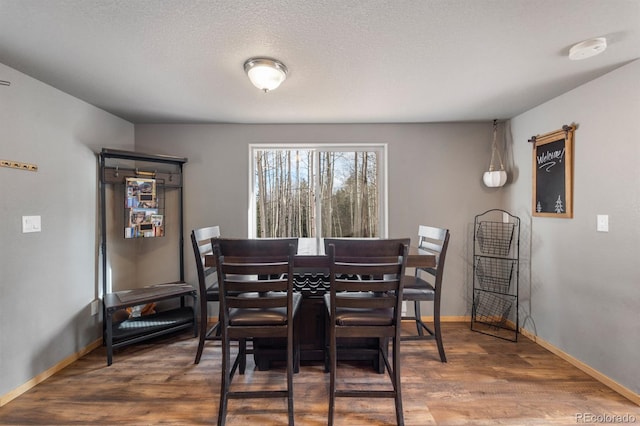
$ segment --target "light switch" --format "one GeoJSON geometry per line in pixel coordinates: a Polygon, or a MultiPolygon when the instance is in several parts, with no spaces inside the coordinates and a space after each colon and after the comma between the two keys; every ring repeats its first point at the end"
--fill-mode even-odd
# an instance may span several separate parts
{"type": "Polygon", "coordinates": [[[94,300],[90,303],[90,305],[91,315],[94,316],[98,314],[99,307],[100,307],[99,303],[100,303],[98,299],[94,300]]]}
{"type": "Polygon", "coordinates": [[[22,216],[22,232],[24,233],[41,232],[41,216],[22,216]]]}
{"type": "Polygon", "coordinates": [[[608,215],[597,215],[597,231],[600,232],[607,232],[609,231],[608,222],[608,215]]]}

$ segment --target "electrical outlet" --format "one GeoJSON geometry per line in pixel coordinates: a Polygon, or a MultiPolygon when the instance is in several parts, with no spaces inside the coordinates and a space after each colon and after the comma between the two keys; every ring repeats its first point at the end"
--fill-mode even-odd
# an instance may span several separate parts
{"type": "Polygon", "coordinates": [[[22,232],[24,233],[41,232],[41,216],[22,216],[22,232]]]}
{"type": "Polygon", "coordinates": [[[608,217],[608,215],[597,215],[597,231],[600,232],[609,232],[608,217]]]}

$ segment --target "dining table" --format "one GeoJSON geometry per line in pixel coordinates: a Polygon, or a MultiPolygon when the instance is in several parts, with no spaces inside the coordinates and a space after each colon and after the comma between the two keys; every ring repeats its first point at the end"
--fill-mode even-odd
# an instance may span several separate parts
{"type": "MultiPolygon", "coordinates": [[[[303,296],[302,305],[295,320],[295,326],[299,333],[298,341],[301,362],[312,362],[325,361],[326,333],[326,311],[324,304],[323,296],[329,289],[329,278],[328,273],[329,259],[324,250],[324,242],[322,238],[299,238],[297,252],[294,258],[294,291],[299,291],[303,296]]],[[[379,345],[377,339],[369,339],[365,341],[355,340],[341,342],[342,349],[339,353],[339,358],[354,360],[360,360],[371,361],[373,366],[378,372],[383,373],[385,369],[381,356],[371,356],[371,349],[379,345]]],[[[277,349],[282,346],[282,342],[269,342],[258,339],[253,342],[254,361],[259,370],[268,370],[273,361],[281,361],[285,359],[285,352],[277,349]]],[[[426,250],[410,245],[406,263],[407,268],[428,268],[436,266],[436,258],[434,254],[426,250]]],[[[215,267],[216,259],[214,255],[205,255],[205,265],[209,267],[215,267]]]]}
{"type": "MultiPolygon", "coordinates": [[[[295,268],[299,270],[321,268],[327,268],[329,260],[324,251],[324,242],[322,238],[298,238],[298,246],[297,253],[294,259],[295,268]]],[[[410,268],[413,267],[428,268],[436,266],[436,258],[433,253],[415,246],[410,246],[409,249],[406,266],[410,268]]],[[[210,267],[215,267],[216,260],[214,255],[205,255],[205,266],[210,267]]]]}

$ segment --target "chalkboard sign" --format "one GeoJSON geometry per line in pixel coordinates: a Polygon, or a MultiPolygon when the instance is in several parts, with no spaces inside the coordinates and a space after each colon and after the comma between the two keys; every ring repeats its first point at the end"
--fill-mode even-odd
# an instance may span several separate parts
{"type": "Polygon", "coordinates": [[[574,126],[564,126],[560,130],[540,136],[536,136],[531,139],[534,145],[533,152],[533,215],[545,217],[573,218],[572,182],[573,170],[573,138],[574,126]]]}

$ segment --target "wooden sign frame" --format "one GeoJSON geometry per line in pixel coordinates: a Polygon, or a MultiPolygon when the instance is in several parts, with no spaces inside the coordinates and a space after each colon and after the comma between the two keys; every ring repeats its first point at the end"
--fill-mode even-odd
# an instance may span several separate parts
{"type": "Polygon", "coordinates": [[[532,137],[530,141],[533,145],[533,161],[532,165],[533,175],[532,210],[533,216],[544,217],[567,218],[573,218],[573,146],[575,126],[569,126],[565,125],[559,130],[542,135],[532,137]]]}

